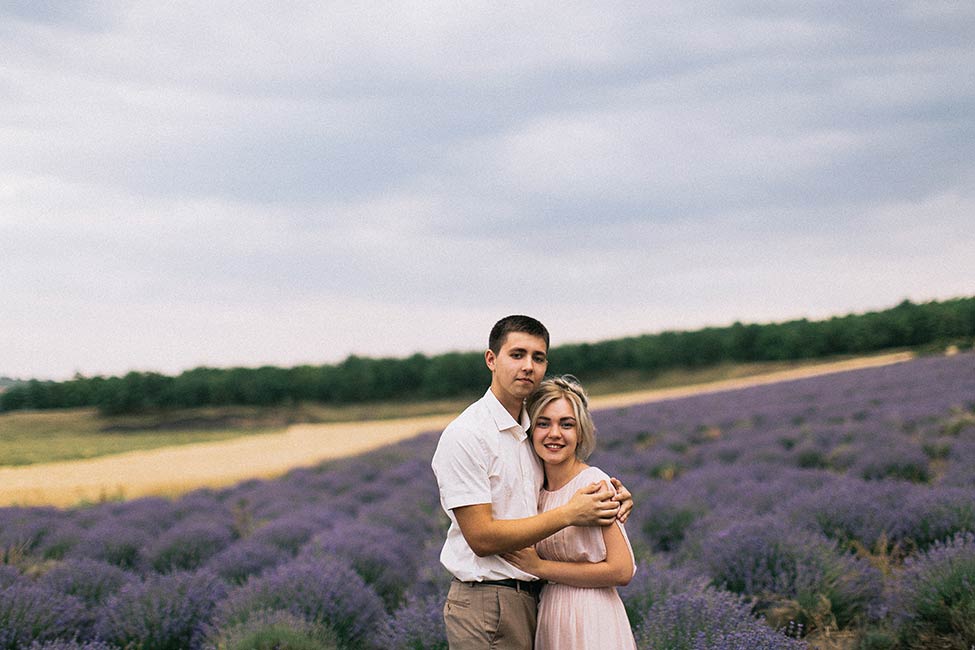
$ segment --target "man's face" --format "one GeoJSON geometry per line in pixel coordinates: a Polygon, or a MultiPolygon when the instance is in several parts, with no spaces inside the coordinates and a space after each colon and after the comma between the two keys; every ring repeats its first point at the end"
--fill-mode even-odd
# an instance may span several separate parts
{"type": "Polygon", "coordinates": [[[492,388],[502,402],[523,400],[536,388],[544,376],[547,368],[547,347],[544,340],[540,337],[521,332],[512,332],[507,335],[497,356],[490,349],[485,354],[486,363],[493,373],[492,388]]]}

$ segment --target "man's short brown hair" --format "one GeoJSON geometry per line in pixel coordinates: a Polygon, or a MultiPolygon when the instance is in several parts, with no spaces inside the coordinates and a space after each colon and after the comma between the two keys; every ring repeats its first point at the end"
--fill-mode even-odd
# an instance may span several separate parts
{"type": "Polygon", "coordinates": [[[488,348],[498,356],[508,334],[512,332],[520,332],[539,337],[543,339],[547,350],[550,343],[549,332],[541,322],[531,317],[523,315],[510,315],[503,318],[496,323],[490,332],[488,348]]]}

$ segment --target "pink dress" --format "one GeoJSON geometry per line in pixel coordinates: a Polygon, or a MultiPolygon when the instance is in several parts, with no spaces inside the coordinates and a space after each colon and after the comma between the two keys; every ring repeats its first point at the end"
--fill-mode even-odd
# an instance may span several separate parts
{"type": "MultiPolygon", "coordinates": [[[[595,588],[581,588],[548,582],[542,589],[538,612],[538,623],[535,641],[535,650],[635,650],[636,646],[624,607],[615,587],[595,588]]],[[[606,550],[601,527],[572,527],[566,528],[539,542],[535,548],[540,557],[551,560],[579,562],[598,562],[606,559],[606,550]]],[[[546,511],[567,503],[579,488],[603,479],[609,487],[609,477],[598,468],[590,467],[585,469],[560,489],[553,491],[541,490],[539,497],[539,511],[546,511]]],[[[622,524],[618,524],[629,547],[629,542],[622,524]]],[[[629,554],[633,562],[632,546],[629,554]]]]}

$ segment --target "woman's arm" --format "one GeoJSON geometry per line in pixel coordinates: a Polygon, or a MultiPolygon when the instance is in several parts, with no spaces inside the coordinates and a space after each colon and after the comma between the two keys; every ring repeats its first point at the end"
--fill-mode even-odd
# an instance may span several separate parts
{"type": "Polygon", "coordinates": [[[622,586],[628,584],[634,573],[633,559],[629,546],[619,525],[612,525],[601,528],[607,552],[607,558],[600,562],[564,562],[541,559],[532,547],[501,555],[504,559],[522,570],[546,580],[575,587],[588,588],[622,586]]]}

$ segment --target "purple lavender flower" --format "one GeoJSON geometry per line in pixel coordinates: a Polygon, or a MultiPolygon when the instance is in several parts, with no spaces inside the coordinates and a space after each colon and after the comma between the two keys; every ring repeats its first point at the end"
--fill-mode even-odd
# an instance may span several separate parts
{"type": "Polygon", "coordinates": [[[671,568],[665,561],[656,560],[639,562],[636,572],[628,585],[618,590],[625,607],[632,629],[638,628],[654,605],[664,602],[676,594],[692,592],[702,593],[706,590],[709,581],[707,577],[694,573],[686,567],[671,568]]]}
{"type": "Polygon", "coordinates": [[[173,502],[173,514],[178,521],[199,517],[205,518],[213,522],[218,522],[232,527],[233,514],[231,505],[232,501],[228,502],[225,498],[225,494],[210,489],[204,488],[189,493],[173,502]]]}
{"type": "Polygon", "coordinates": [[[327,509],[308,506],[300,510],[280,517],[264,524],[254,530],[248,539],[278,548],[293,556],[316,533],[334,524],[336,515],[327,509]]]}
{"type": "Polygon", "coordinates": [[[250,576],[259,574],[289,560],[292,556],[288,551],[252,538],[239,540],[210,559],[205,566],[229,583],[238,584],[245,582],[250,576]]]}
{"type": "Polygon", "coordinates": [[[77,597],[58,592],[24,578],[0,590],[0,650],[17,650],[35,641],[45,641],[87,633],[91,621],[82,601],[77,597]]]}
{"type": "Polygon", "coordinates": [[[13,550],[19,553],[29,553],[39,546],[50,533],[58,528],[61,523],[62,515],[55,508],[13,508],[0,508],[0,555],[13,550]]]}
{"type": "Polygon", "coordinates": [[[108,503],[89,509],[97,522],[104,522],[108,520],[114,520],[119,528],[128,528],[144,532],[150,535],[155,535],[172,526],[181,516],[177,501],[167,499],[159,497],[144,497],[133,500],[117,503],[108,503]]]}
{"type": "Polygon", "coordinates": [[[216,603],[224,597],[226,591],[223,583],[212,572],[176,573],[164,575],[152,574],[143,581],[127,583],[101,607],[95,629],[97,638],[124,647],[136,647],[142,650],[188,650],[199,648],[216,603]]]}
{"type": "Polygon", "coordinates": [[[647,613],[642,624],[634,631],[638,647],[656,650],[691,650],[720,648],[739,649],[799,650],[806,648],[805,644],[773,630],[751,616],[749,605],[736,596],[723,591],[709,590],[681,593],[655,604],[647,613]]]}
{"type": "Polygon", "coordinates": [[[935,544],[926,553],[908,559],[891,598],[891,610],[902,639],[908,647],[967,648],[975,644],[975,535],[967,533],[958,535],[949,541],[935,544]]]}
{"type": "Polygon", "coordinates": [[[34,553],[38,557],[46,559],[61,559],[83,538],[85,531],[82,527],[67,517],[63,517],[56,526],[52,527],[39,543],[35,546],[34,553]]]}
{"type": "Polygon", "coordinates": [[[354,522],[339,525],[318,535],[302,549],[299,558],[335,557],[346,561],[382,599],[388,609],[395,608],[406,590],[414,580],[416,571],[414,554],[402,553],[403,549],[411,548],[416,542],[398,531],[381,525],[354,522]]]}
{"type": "MultiPolygon", "coordinates": [[[[648,540],[653,551],[662,552],[675,551],[683,542],[687,529],[707,511],[703,505],[696,505],[685,499],[655,498],[650,496],[645,505],[646,510],[644,515],[635,519],[634,523],[641,522],[640,531],[648,540]]],[[[631,524],[627,529],[633,529],[631,524]]]]}
{"type": "Polygon", "coordinates": [[[853,471],[861,477],[867,480],[893,479],[910,481],[917,483],[929,483],[932,477],[928,457],[919,446],[911,445],[893,445],[871,445],[868,453],[865,449],[859,461],[854,464],[853,471]]]}
{"type": "Polygon", "coordinates": [[[406,596],[420,599],[429,597],[444,598],[449,589],[452,576],[443,566],[439,559],[443,544],[441,535],[428,537],[423,543],[417,543],[417,549],[416,560],[417,570],[415,578],[408,588],[406,596]]]}
{"type": "Polygon", "coordinates": [[[710,637],[704,632],[698,632],[694,642],[693,650],[801,650],[808,648],[806,644],[765,627],[753,627],[746,630],[738,630],[722,634],[717,634],[710,637]]]}
{"type": "Polygon", "coordinates": [[[0,564],[0,589],[3,589],[17,582],[20,578],[20,572],[13,566],[6,564],[0,564]]]}
{"type": "Polygon", "coordinates": [[[441,509],[438,490],[427,458],[414,458],[391,467],[375,481],[377,487],[386,493],[383,498],[364,506],[359,512],[358,521],[369,524],[375,523],[395,530],[409,538],[416,539],[442,535],[448,524],[447,520],[441,509]]]}
{"type": "Polygon", "coordinates": [[[347,565],[333,558],[296,560],[253,578],[231,592],[221,604],[215,622],[219,629],[246,622],[254,613],[264,610],[281,610],[313,622],[324,624],[334,631],[341,647],[351,650],[371,647],[373,634],[385,616],[382,602],[372,589],[347,565]]]}
{"type": "Polygon", "coordinates": [[[233,533],[225,523],[208,521],[200,518],[193,518],[178,523],[164,533],[146,549],[146,555],[149,562],[154,569],[161,572],[176,570],[191,570],[199,567],[210,557],[219,552],[233,541],[233,533]]]}
{"type": "Polygon", "coordinates": [[[99,560],[83,559],[61,561],[38,579],[38,583],[54,591],[79,597],[87,605],[96,606],[120,589],[126,583],[135,579],[134,575],[114,565],[99,560]]]}
{"type": "MultiPolygon", "coordinates": [[[[831,541],[817,534],[794,529],[778,520],[765,518],[744,522],[713,533],[702,546],[707,551],[701,562],[714,583],[739,594],[797,600],[801,608],[813,610],[824,597],[838,624],[845,627],[867,613],[870,606],[880,599],[882,584],[879,572],[865,561],[839,552],[831,541]]],[[[800,623],[812,622],[800,611],[800,623]]]]}
{"type": "Polygon", "coordinates": [[[125,569],[140,570],[144,563],[144,548],[149,544],[152,537],[149,532],[132,527],[114,518],[108,518],[97,523],[87,531],[80,541],[66,553],[66,559],[96,559],[105,561],[125,569]]]}
{"type": "Polygon", "coordinates": [[[975,472],[970,471],[975,465],[975,431],[966,428],[964,439],[954,441],[951,446],[951,450],[948,456],[948,464],[944,471],[942,485],[970,488],[975,488],[975,472]]]}
{"type": "Polygon", "coordinates": [[[419,598],[408,596],[403,603],[383,624],[377,637],[377,645],[386,650],[447,650],[448,648],[443,618],[444,601],[442,596],[419,598]]]}
{"type": "Polygon", "coordinates": [[[892,538],[909,540],[922,549],[926,549],[934,543],[948,540],[958,533],[975,532],[975,489],[964,489],[943,487],[913,492],[899,508],[897,520],[892,526],[892,538]]]}

